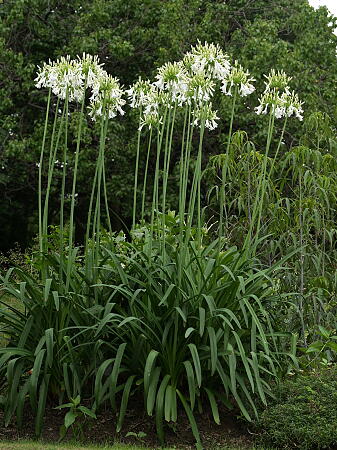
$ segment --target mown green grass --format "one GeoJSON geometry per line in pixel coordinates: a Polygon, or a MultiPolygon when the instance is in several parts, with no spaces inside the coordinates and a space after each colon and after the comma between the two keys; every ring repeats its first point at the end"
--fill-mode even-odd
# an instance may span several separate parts
{"type": "Polygon", "coordinates": [[[42,443],[31,441],[27,441],[23,442],[0,442],[0,450],[17,450],[15,449],[23,450],[110,450],[108,449],[117,450],[141,450],[143,447],[131,446],[127,445],[117,444],[113,446],[79,446],[75,444],[50,444],[42,443]]]}
{"type": "MultiPolygon", "coordinates": [[[[120,444],[116,444],[112,446],[96,446],[92,445],[88,446],[79,446],[75,443],[52,444],[48,444],[40,442],[32,441],[25,441],[23,442],[0,442],[0,450],[67,450],[132,450],[144,450],[146,449],[151,450],[149,447],[145,447],[130,445],[120,444]]],[[[213,450],[243,450],[243,447],[229,447],[218,447],[213,450]]],[[[261,447],[258,449],[252,447],[252,450],[268,450],[261,447]]],[[[161,450],[175,450],[172,448],[165,448],[161,450]]],[[[176,449],[178,447],[173,447],[176,449]]],[[[152,450],[155,450],[153,447],[152,450]]]]}

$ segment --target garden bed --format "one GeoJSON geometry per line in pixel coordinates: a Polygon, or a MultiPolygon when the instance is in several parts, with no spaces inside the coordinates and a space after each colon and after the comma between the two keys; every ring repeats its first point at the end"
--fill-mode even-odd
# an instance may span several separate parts
{"type": "MultiPolygon", "coordinates": [[[[84,436],[78,441],[84,444],[92,443],[99,445],[112,445],[118,443],[137,445],[153,448],[159,448],[160,446],[156,433],[154,421],[143,412],[141,405],[132,404],[132,408],[127,411],[124,427],[120,433],[115,433],[116,423],[116,416],[109,412],[98,415],[97,420],[86,422],[84,436]]],[[[239,421],[232,412],[222,411],[221,425],[215,425],[210,412],[206,412],[201,416],[196,415],[197,422],[205,449],[224,448],[238,448],[247,449],[252,447],[252,438],[244,423],[239,421]]],[[[166,446],[186,450],[195,448],[195,442],[187,417],[180,417],[178,423],[166,426],[166,446]]],[[[23,428],[19,431],[14,423],[6,427],[0,426],[0,441],[17,441],[34,439],[34,423],[31,419],[31,413],[27,410],[24,416],[23,428]]],[[[48,407],[46,411],[43,432],[41,438],[44,443],[55,443],[59,441],[59,431],[64,419],[64,412],[48,407]]],[[[72,442],[74,438],[70,430],[63,442],[72,442]]],[[[3,414],[0,410],[0,422],[3,423],[3,414]]]]}

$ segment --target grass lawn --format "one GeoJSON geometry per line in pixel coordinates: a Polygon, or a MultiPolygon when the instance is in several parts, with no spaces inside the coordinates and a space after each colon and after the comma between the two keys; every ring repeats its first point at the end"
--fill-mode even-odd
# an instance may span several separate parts
{"type": "Polygon", "coordinates": [[[119,450],[141,450],[142,447],[131,446],[119,444],[112,446],[79,446],[75,444],[48,444],[31,441],[26,441],[22,442],[0,442],[0,450],[63,450],[119,450]]]}
{"type": "MultiPolygon", "coordinates": [[[[142,447],[126,445],[122,444],[118,444],[111,446],[79,446],[74,443],[48,444],[31,441],[15,442],[0,442],[0,450],[111,450],[139,450],[150,449],[147,447],[142,447]]],[[[248,450],[247,447],[229,447],[217,447],[213,450],[248,450]]],[[[164,448],[161,450],[170,450],[179,449],[176,447],[170,449],[168,448],[164,448]]],[[[268,449],[260,447],[255,450],[269,450],[268,449]]],[[[252,450],[256,448],[255,447],[251,449],[252,450]]]]}

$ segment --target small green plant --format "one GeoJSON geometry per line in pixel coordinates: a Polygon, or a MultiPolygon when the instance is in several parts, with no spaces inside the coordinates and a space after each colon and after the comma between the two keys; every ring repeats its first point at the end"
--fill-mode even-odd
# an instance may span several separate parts
{"type": "Polygon", "coordinates": [[[147,435],[147,433],[140,431],[138,432],[130,432],[126,433],[125,437],[133,437],[140,441],[140,442],[144,443],[144,439],[147,435]]]}
{"type": "Polygon", "coordinates": [[[91,410],[84,406],[80,404],[82,399],[78,395],[75,399],[71,398],[69,403],[64,404],[57,407],[54,409],[69,409],[64,418],[64,423],[60,429],[60,440],[62,440],[66,435],[69,429],[71,428],[73,432],[76,439],[83,439],[84,435],[83,424],[83,418],[85,422],[88,417],[93,419],[97,418],[95,413],[91,410]]]}
{"type": "Polygon", "coordinates": [[[310,366],[312,367],[326,365],[331,364],[336,354],[337,350],[337,341],[336,330],[328,330],[319,324],[316,334],[319,338],[313,342],[306,348],[301,350],[311,359],[307,362],[306,367],[310,366]]]}

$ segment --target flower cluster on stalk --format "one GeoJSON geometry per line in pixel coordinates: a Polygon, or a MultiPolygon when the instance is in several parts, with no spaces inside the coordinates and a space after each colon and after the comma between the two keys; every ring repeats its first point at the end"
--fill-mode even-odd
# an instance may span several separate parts
{"type": "Polygon", "coordinates": [[[144,127],[152,128],[161,124],[163,115],[166,108],[181,107],[190,107],[193,118],[193,125],[200,127],[203,123],[205,127],[211,130],[216,129],[219,118],[216,111],[212,109],[212,100],[217,88],[221,84],[221,90],[227,95],[231,95],[232,86],[237,86],[239,95],[244,97],[252,93],[255,89],[252,83],[254,79],[237,62],[231,67],[228,55],[223,52],[219,45],[198,42],[197,45],[191,47],[190,51],[186,53],[181,61],[167,63],[159,67],[153,83],[147,80],[139,79],[127,92],[129,99],[130,106],[141,110],[140,130],[144,127]]]}
{"type": "Polygon", "coordinates": [[[222,85],[221,89],[226,95],[231,96],[232,94],[232,88],[237,88],[240,96],[245,97],[251,94],[255,91],[255,86],[251,83],[255,81],[255,79],[251,77],[248,71],[245,71],[243,67],[236,61],[234,65],[233,65],[229,74],[223,81],[222,79],[222,85]]]}
{"type": "Polygon", "coordinates": [[[298,95],[294,92],[290,91],[289,83],[292,78],[288,76],[282,71],[276,72],[273,68],[268,75],[265,75],[266,80],[265,85],[266,84],[265,90],[259,100],[259,105],[255,109],[256,114],[260,115],[263,114],[267,114],[269,110],[277,119],[294,116],[301,121],[303,120],[303,102],[300,101],[298,95]]]}
{"type": "MultiPolygon", "coordinates": [[[[199,42],[184,55],[181,61],[166,63],[157,69],[157,73],[153,82],[139,78],[130,88],[125,91],[130,107],[140,109],[140,122],[139,129],[147,128],[152,129],[163,123],[163,117],[168,108],[190,107],[193,118],[193,125],[198,126],[202,125],[211,130],[215,129],[219,118],[216,110],[212,110],[212,100],[217,89],[229,97],[235,93],[242,97],[246,97],[255,91],[254,78],[236,60],[232,66],[227,54],[223,52],[219,45],[199,42]]],[[[35,81],[38,88],[48,88],[60,98],[78,102],[82,101],[87,90],[91,91],[89,113],[93,120],[103,115],[109,118],[125,114],[123,109],[125,102],[123,89],[118,80],[105,71],[97,56],[85,54],[73,60],[68,56],[43,65],[39,70],[35,81]]],[[[282,71],[272,70],[265,78],[265,89],[255,110],[257,114],[267,114],[269,110],[277,118],[294,116],[301,120],[303,112],[302,104],[296,93],[290,91],[289,84],[291,78],[282,71]]]]}
{"type": "Polygon", "coordinates": [[[98,119],[96,118],[105,114],[110,119],[115,117],[119,113],[124,116],[124,111],[122,108],[126,102],[122,97],[123,95],[123,91],[119,84],[119,80],[105,73],[100,80],[98,85],[97,92],[93,93],[91,100],[90,110],[89,114],[93,120],[98,119]]]}
{"type": "Polygon", "coordinates": [[[90,115],[94,121],[99,116],[105,115],[110,118],[116,117],[117,113],[124,114],[122,107],[126,102],[122,97],[124,93],[117,78],[111,77],[103,68],[103,64],[100,63],[98,57],[83,53],[82,57],[72,60],[69,55],[43,65],[43,67],[39,69],[35,80],[37,88],[50,88],[54,95],[63,100],[67,99],[71,102],[82,102],[88,88],[91,92],[90,101],[90,115]]]}
{"type": "Polygon", "coordinates": [[[67,96],[69,101],[81,101],[84,95],[83,88],[84,77],[80,64],[75,60],[71,60],[69,56],[65,56],[55,61],[49,61],[49,63],[44,63],[43,67],[39,69],[37,77],[35,80],[37,88],[44,88],[42,87],[50,88],[55,95],[64,100],[67,96]]]}

